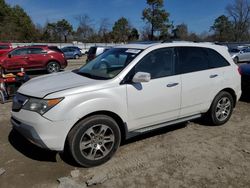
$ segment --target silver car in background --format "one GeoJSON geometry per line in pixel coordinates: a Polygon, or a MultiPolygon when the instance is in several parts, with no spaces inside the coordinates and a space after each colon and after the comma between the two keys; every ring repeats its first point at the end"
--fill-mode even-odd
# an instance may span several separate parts
{"type": "Polygon", "coordinates": [[[246,62],[250,61],[250,47],[245,47],[247,48],[239,49],[232,49],[235,51],[230,52],[231,56],[233,59],[235,63],[246,62]]]}

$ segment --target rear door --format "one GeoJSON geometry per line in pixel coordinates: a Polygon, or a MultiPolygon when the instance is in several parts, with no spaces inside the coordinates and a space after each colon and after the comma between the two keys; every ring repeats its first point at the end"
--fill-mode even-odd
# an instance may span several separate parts
{"type": "Polygon", "coordinates": [[[181,75],[182,88],[182,92],[181,101],[182,101],[181,106],[180,116],[184,117],[201,113],[207,111],[215,95],[221,87],[222,80],[223,76],[223,73],[221,69],[216,69],[211,67],[209,59],[209,55],[206,48],[194,47],[177,47],[178,53],[179,71],[181,75]]]}
{"type": "Polygon", "coordinates": [[[27,61],[29,68],[30,69],[38,69],[43,68],[45,63],[47,59],[47,52],[41,48],[36,47],[30,48],[28,48],[27,61]]]}

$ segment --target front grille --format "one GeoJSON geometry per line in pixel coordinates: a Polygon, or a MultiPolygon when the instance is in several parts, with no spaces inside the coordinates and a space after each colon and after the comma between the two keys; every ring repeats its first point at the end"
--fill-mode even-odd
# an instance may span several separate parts
{"type": "Polygon", "coordinates": [[[12,111],[17,112],[19,112],[24,104],[27,102],[28,98],[28,97],[23,95],[19,93],[18,93],[14,96],[12,106],[12,111]]]}

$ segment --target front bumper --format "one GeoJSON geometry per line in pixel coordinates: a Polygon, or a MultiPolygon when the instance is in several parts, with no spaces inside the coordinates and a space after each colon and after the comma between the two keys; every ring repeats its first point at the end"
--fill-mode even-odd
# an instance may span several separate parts
{"type": "Polygon", "coordinates": [[[24,111],[23,109],[18,112],[14,112],[12,111],[11,123],[12,123],[14,129],[16,130],[29,140],[29,141],[38,146],[44,148],[57,151],[63,151],[64,149],[65,140],[66,140],[68,133],[73,125],[74,125],[76,121],[71,120],[57,121],[52,121],[48,119],[45,118],[39,114],[38,113],[25,110],[24,111]]]}

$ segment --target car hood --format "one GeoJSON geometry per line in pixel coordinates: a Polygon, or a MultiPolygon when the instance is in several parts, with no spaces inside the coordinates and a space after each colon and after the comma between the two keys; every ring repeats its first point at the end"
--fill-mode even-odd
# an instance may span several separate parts
{"type": "Polygon", "coordinates": [[[42,98],[49,94],[65,90],[83,86],[92,86],[99,83],[103,81],[104,80],[96,80],[90,79],[69,71],[69,72],[56,73],[49,75],[42,76],[34,78],[24,84],[19,88],[18,92],[22,94],[39,98],[42,98]]]}

